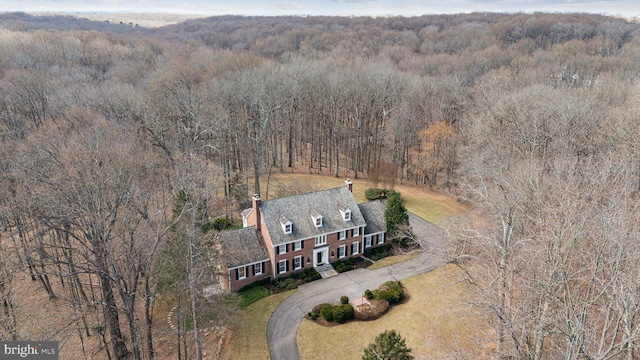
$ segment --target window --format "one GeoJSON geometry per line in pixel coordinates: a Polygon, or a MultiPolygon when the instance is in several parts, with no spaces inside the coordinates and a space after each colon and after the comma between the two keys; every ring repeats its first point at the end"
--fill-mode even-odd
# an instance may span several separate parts
{"type": "Polygon", "coordinates": [[[352,252],[351,250],[352,255],[358,254],[359,252],[359,242],[356,242],[352,243],[352,252]]]}
{"type": "Polygon", "coordinates": [[[317,227],[321,227],[322,225],[322,217],[319,217],[315,219],[315,226],[317,227]]]}
{"type": "Polygon", "coordinates": [[[246,277],[246,269],[245,267],[241,267],[237,269],[238,273],[238,280],[245,279],[246,277]]]}
{"type": "Polygon", "coordinates": [[[287,245],[285,244],[283,245],[278,245],[276,248],[276,254],[286,254],[287,250],[287,245]]]}
{"type": "Polygon", "coordinates": [[[297,270],[302,268],[303,266],[303,257],[301,256],[296,256],[294,259],[294,270],[297,270]]]}
{"type": "Polygon", "coordinates": [[[346,231],[340,231],[339,234],[339,240],[344,240],[346,237],[346,231]]]}
{"type": "Polygon", "coordinates": [[[368,248],[372,246],[372,240],[371,236],[366,236],[365,239],[365,248],[368,248]]]}
{"type": "Polygon", "coordinates": [[[384,233],[380,233],[382,234],[378,234],[378,237],[377,244],[383,244],[384,242],[384,233]]]}
{"type": "Polygon", "coordinates": [[[257,263],[253,265],[254,267],[254,275],[258,275],[262,274],[263,270],[262,269],[262,263],[257,263]]]}
{"type": "Polygon", "coordinates": [[[326,235],[315,236],[315,245],[317,246],[326,244],[326,235]]]}
{"type": "Polygon", "coordinates": [[[302,241],[297,241],[293,243],[293,251],[298,251],[302,249],[302,241]]]}
{"type": "Polygon", "coordinates": [[[284,233],[287,234],[291,234],[292,232],[292,224],[290,223],[288,223],[284,225],[284,233]]]}
{"type": "Polygon", "coordinates": [[[287,260],[280,260],[278,264],[278,274],[282,274],[287,272],[287,260]]]}
{"type": "Polygon", "coordinates": [[[352,237],[354,237],[359,236],[360,230],[359,226],[358,228],[354,228],[352,231],[352,237]]]}
{"type": "Polygon", "coordinates": [[[341,245],[343,246],[338,247],[338,258],[344,258],[346,255],[346,245],[341,245]]]}

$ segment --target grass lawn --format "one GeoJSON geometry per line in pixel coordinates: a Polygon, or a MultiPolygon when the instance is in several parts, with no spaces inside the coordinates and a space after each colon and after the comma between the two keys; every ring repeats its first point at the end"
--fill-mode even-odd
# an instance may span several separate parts
{"type": "Polygon", "coordinates": [[[225,346],[220,358],[233,360],[238,359],[270,359],[266,335],[267,324],[271,315],[278,305],[287,297],[296,291],[292,290],[263,298],[255,302],[243,309],[239,326],[234,330],[229,344],[225,346]]]}
{"type": "Polygon", "coordinates": [[[410,297],[408,302],[394,307],[386,314],[378,320],[363,322],[353,322],[333,327],[323,327],[305,318],[298,331],[297,338],[301,360],[324,359],[360,359],[366,346],[380,333],[386,330],[396,329],[406,340],[407,346],[413,350],[412,354],[417,358],[443,358],[452,353],[454,349],[471,350],[479,346],[471,340],[473,332],[480,329],[478,320],[469,315],[468,309],[458,305],[470,294],[467,283],[455,281],[461,272],[451,264],[431,272],[402,281],[410,297]]]}

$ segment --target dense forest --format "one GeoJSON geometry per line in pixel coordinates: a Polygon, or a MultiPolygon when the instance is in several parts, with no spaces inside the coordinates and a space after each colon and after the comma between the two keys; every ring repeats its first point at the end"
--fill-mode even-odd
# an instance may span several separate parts
{"type": "MultiPolygon", "coordinates": [[[[232,315],[232,298],[200,296],[202,287],[215,282],[216,245],[207,220],[222,217],[236,220],[251,192],[267,196],[260,181],[271,172],[305,172],[352,178],[383,176],[449,193],[470,205],[469,214],[446,225],[451,242],[441,253],[464,270],[477,293],[474,309],[492,326],[491,357],[527,359],[638,359],[640,250],[637,206],[640,188],[639,91],[640,25],[622,19],[590,14],[508,14],[482,13],[412,17],[212,17],[154,29],[58,16],[38,17],[20,13],[0,15],[0,214],[3,232],[0,250],[0,339],[50,339],[73,345],[84,358],[146,359],[163,358],[154,352],[154,296],[170,290],[179,305],[177,317],[196,332],[187,340],[185,324],[177,345],[180,359],[200,356],[197,315],[223,323],[232,315]],[[60,327],[45,325],[12,286],[24,274],[62,308],[60,327]]],[[[477,358],[484,347],[475,352],[452,348],[452,358],[477,358]]]]}

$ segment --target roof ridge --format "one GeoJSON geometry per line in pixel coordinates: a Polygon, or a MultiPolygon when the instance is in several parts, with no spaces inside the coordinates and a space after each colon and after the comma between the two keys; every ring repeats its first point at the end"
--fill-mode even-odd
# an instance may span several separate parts
{"type": "Polygon", "coordinates": [[[323,192],[339,189],[343,188],[347,188],[343,186],[339,186],[337,187],[324,189],[313,191],[311,191],[299,194],[289,195],[284,197],[280,197],[272,199],[266,200],[262,200],[262,203],[274,201],[278,200],[291,198],[301,196],[323,192]]]}

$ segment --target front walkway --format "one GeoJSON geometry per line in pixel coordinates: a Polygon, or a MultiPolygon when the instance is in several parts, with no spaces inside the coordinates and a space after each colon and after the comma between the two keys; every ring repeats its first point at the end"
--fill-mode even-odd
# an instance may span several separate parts
{"type": "MultiPolygon", "coordinates": [[[[360,298],[366,289],[374,289],[384,282],[392,280],[398,281],[433,270],[443,265],[443,262],[430,256],[423,250],[420,255],[407,261],[374,270],[358,269],[346,272],[332,277],[301,285],[295,293],[284,300],[276,309],[269,320],[267,327],[267,337],[271,359],[278,360],[282,359],[291,360],[299,359],[299,354],[296,337],[298,328],[303,318],[315,305],[326,302],[335,302],[343,295],[353,298],[360,298]]],[[[441,236],[441,231],[433,225],[419,218],[411,216],[410,221],[417,236],[441,236]]]]}

